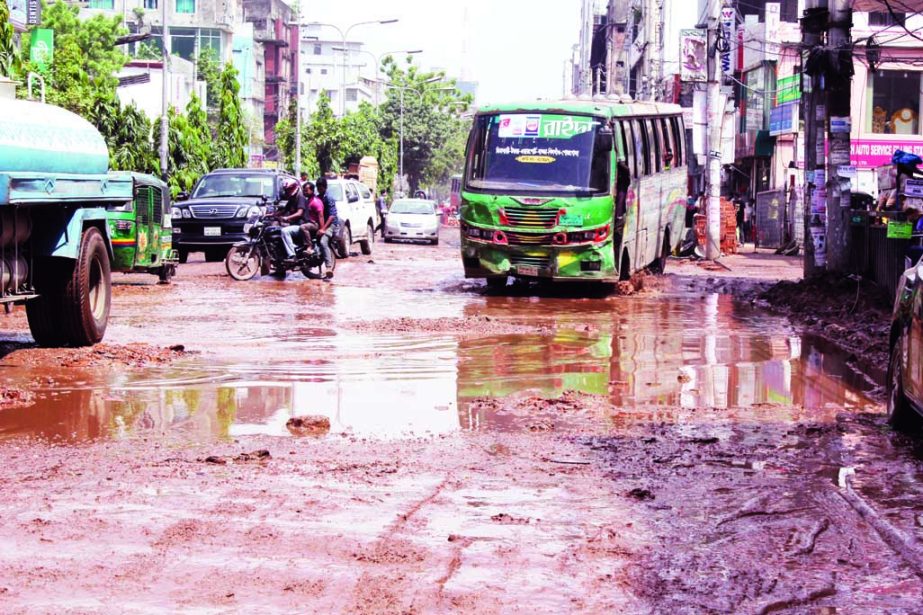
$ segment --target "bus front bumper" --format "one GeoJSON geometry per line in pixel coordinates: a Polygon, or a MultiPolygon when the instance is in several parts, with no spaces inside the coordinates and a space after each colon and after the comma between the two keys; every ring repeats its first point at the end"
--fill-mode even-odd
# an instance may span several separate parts
{"type": "Polygon", "coordinates": [[[618,272],[615,266],[611,239],[598,244],[575,246],[557,246],[525,247],[494,244],[463,239],[461,247],[466,278],[482,278],[504,276],[565,281],[570,280],[597,280],[606,281],[617,280],[618,272]]]}

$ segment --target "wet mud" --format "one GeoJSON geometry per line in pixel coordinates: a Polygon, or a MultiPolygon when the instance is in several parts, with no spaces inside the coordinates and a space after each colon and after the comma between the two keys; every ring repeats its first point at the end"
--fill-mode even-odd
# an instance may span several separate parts
{"type": "MultiPolygon", "coordinates": [[[[687,271],[645,279],[632,293],[516,284],[496,293],[461,277],[456,238],[446,232],[439,247],[376,244],[374,256],[344,260],[332,284],[300,277],[232,282],[218,265],[192,260],[167,288],[133,275],[119,281],[107,344],[79,360],[41,352],[0,365],[0,385],[30,395],[29,405],[0,406],[0,606],[3,612],[108,612],[174,610],[292,612],[774,612],[913,612],[921,603],[923,584],[912,550],[923,537],[922,449],[916,440],[888,432],[872,382],[843,351],[755,304],[715,290],[687,271]]],[[[10,344],[29,344],[14,313],[0,324],[10,344]]]]}

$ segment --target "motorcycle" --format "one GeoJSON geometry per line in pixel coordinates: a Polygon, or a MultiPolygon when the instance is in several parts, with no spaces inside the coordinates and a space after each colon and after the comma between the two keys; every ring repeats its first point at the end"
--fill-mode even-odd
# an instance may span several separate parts
{"type": "MultiPolygon", "coordinates": [[[[247,241],[235,244],[229,251],[225,260],[227,272],[234,279],[240,281],[250,280],[259,274],[284,278],[288,271],[300,270],[305,277],[320,277],[324,261],[319,242],[315,239],[309,249],[302,232],[295,236],[295,257],[289,260],[281,237],[282,230],[273,214],[252,217],[245,226],[245,231],[249,237],[247,241]]],[[[333,238],[330,243],[332,258],[331,272],[335,269],[338,250],[337,239],[333,238]]]]}

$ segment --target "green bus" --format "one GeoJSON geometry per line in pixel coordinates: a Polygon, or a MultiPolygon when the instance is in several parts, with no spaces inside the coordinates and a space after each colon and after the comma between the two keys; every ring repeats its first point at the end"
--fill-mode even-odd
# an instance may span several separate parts
{"type": "Polygon", "coordinates": [[[571,100],[485,107],[476,113],[467,146],[465,173],[462,179],[460,221],[462,259],[466,278],[486,278],[489,287],[504,286],[510,277],[538,280],[595,280],[606,282],[625,280],[645,266],[662,272],[667,256],[679,245],[684,231],[687,179],[685,131],[680,106],[665,103],[571,100]]]}

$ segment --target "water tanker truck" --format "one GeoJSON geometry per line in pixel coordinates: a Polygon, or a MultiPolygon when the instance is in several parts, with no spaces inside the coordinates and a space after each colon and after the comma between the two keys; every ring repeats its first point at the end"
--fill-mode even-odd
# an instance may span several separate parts
{"type": "Polygon", "coordinates": [[[133,180],[130,174],[108,174],[108,147],[99,132],[86,120],[63,109],[43,103],[0,97],[0,303],[24,303],[32,336],[42,346],[82,346],[95,344],[104,338],[111,305],[111,266],[113,254],[107,219],[107,207],[116,207],[133,199],[133,180]]]}

